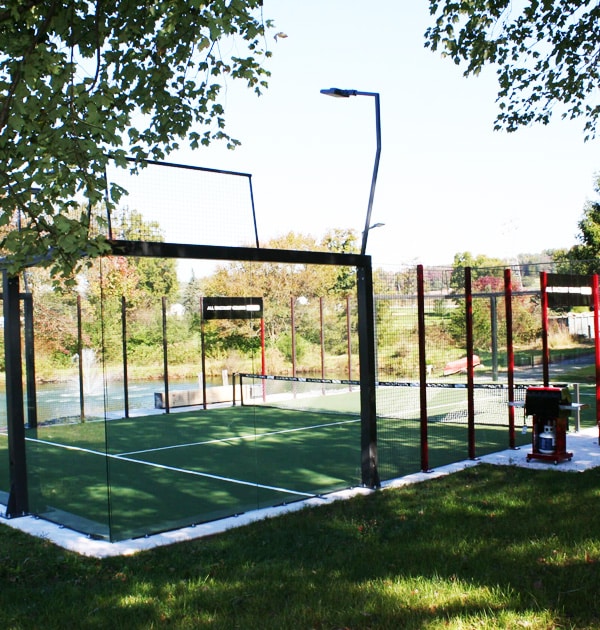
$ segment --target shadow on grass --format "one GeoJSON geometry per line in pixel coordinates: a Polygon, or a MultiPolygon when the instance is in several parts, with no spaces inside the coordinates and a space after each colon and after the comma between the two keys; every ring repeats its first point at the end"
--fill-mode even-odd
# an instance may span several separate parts
{"type": "Polygon", "coordinates": [[[568,474],[481,465],[444,478],[279,517],[211,538],[141,553],[132,557],[99,561],[79,557],[0,527],[3,561],[0,567],[0,618],[11,627],[43,627],[76,626],[95,627],[326,628],[520,627],[537,628],[561,627],[586,628],[600,627],[600,596],[598,589],[600,554],[597,525],[600,520],[600,470],[568,474]]]}

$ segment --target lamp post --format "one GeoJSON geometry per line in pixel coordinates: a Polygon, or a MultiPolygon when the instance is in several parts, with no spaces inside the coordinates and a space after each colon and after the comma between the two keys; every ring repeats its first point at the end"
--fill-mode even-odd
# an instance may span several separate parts
{"type": "Polygon", "coordinates": [[[321,89],[319,93],[338,98],[347,98],[351,96],[372,96],[375,100],[376,134],[376,151],[367,212],[365,224],[365,228],[362,234],[361,254],[365,255],[369,230],[374,196],[378,172],[381,149],[380,103],[380,98],[379,93],[337,88],[330,88],[326,89],[321,89]]]}

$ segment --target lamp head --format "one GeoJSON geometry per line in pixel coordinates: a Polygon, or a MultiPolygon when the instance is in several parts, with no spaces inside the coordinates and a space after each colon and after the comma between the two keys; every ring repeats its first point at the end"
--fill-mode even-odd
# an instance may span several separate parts
{"type": "Polygon", "coordinates": [[[329,88],[327,89],[321,89],[319,93],[326,95],[339,98],[347,98],[351,96],[357,95],[357,90],[346,89],[334,88],[329,88]]]}

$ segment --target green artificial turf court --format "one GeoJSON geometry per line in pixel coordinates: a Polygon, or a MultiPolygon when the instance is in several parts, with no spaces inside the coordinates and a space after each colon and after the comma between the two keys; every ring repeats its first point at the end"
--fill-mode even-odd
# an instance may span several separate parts
{"type": "MultiPolygon", "coordinates": [[[[361,484],[361,460],[360,391],[356,388],[324,394],[323,391],[299,391],[290,396],[278,394],[277,402],[265,404],[266,396],[257,396],[253,405],[201,408],[135,417],[78,423],[54,423],[27,430],[27,457],[30,512],[96,537],[117,540],[136,537],[312,497],[361,484]]],[[[379,473],[382,481],[421,471],[421,432],[419,418],[418,387],[382,387],[377,389],[379,473]]],[[[466,389],[433,388],[427,390],[429,418],[428,423],[429,469],[468,458],[468,429],[465,409],[466,389]]],[[[475,435],[477,456],[508,448],[507,405],[492,389],[490,405],[483,409],[484,398],[477,398],[475,435]]],[[[532,434],[522,435],[519,429],[523,419],[515,419],[517,444],[529,445],[532,434]]],[[[6,457],[5,439],[0,441],[0,458],[6,457]]]]}
{"type": "Polygon", "coordinates": [[[55,424],[27,431],[27,461],[29,470],[31,511],[96,536],[118,540],[214,519],[250,510],[302,499],[360,483],[360,422],[355,415],[331,414],[270,408],[225,407],[79,424],[55,424]]]}

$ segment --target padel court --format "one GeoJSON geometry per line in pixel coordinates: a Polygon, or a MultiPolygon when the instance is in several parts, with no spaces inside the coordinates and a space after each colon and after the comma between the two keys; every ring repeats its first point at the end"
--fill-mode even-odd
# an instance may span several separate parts
{"type": "MultiPolygon", "coordinates": [[[[20,292],[19,278],[3,274],[3,293],[7,418],[6,431],[0,430],[0,499],[7,503],[6,518],[35,515],[99,539],[114,541],[147,535],[310,498],[354,486],[376,488],[386,480],[530,443],[530,431],[514,431],[519,424],[510,405],[519,391],[514,382],[511,324],[512,285],[509,269],[505,270],[505,292],[508,386],[474,384],[472,308],[465,308],[466,332],[467,382],[454,385],[428,382],[426,368],[425,284],[423,266],[417,266],[417,323],[418,365],[414,383],[382,383],[377,381],[373,274],[370,257],[362,254],[201,245],[143,241],[109,240],[113,256],[250,262],[271,265],[317,265],[356,270],[356,330],[359,380],[339,387],[298,378],[282,379],[287,388],[270,391],[263,363],[261,375],[246,375],[239,387],[250,392],[238,405],[189,407],[158,414],[149,404],[146,412],[109,412],[105,395],[104,418],[71,422],[69,417],[37,422],[35,400],[35,357],[30,296],[20,292]]],[[[122,317],[123,382],[127,391],[126,317],[122,317]]],[[[471,268],[465,268],[464,303],[472,304],[471,268]]],[[[544,385],[548,384],[548,334],[544,335],[544,385]]],[[[163,333],[164,365],[167,373],[168,344],[163,333]]],[[[595,276],[594,301],[598,313],[597,280],[595,276]]],[[[163,400],[170,400],[166,386],[163,400]]]]}
{"type": "MultiPolygon", "coordinates": [[[[241,406],[187,409],[179,412],[72,424],[50,424],[26,431],[30,512],[100,539],[123,540],[321,495],[361,484],[360,399],[357,383],[351,387],[299,380],[278,382],[278,393],[266,393],[257,377],[254,397],[241,406]]],[[[388,479],[420,471],[420,430],[417,387],[382,387],[377,389],[379,462],[382,478],[388,479]]],[[[428,395],[431,412],[430,432],[432,465],[439,466],[468,457],[465,389],[429,388],[428,395]]],[[[506,448],[508,438],[506,388],[482,389],[478,399],[477,442],[479,455],[506,448]]],[[[7,458],[6,439],[0,437],[0,459],[7,458]]],[[[520,436],[521,443],[527,443],[531,436],[520,436]]]]}

